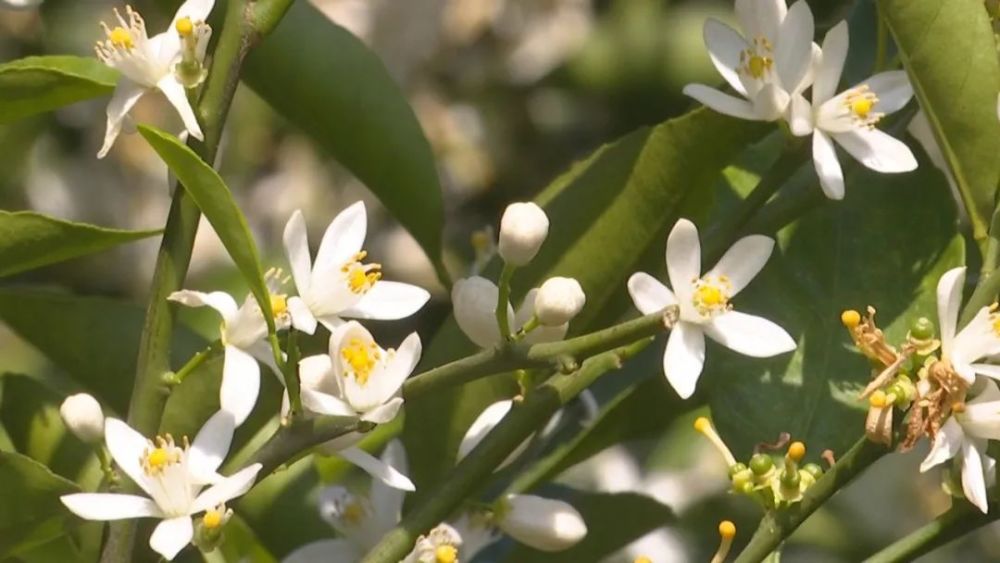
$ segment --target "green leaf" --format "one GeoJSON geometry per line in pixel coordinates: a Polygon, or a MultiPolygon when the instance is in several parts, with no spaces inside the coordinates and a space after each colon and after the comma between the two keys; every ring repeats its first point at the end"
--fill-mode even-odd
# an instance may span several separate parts
{"type": "Polygon", "coordinates": [[[741,357],[709,341],[706,366],[698,388],[709,393],[712,413],[720,433],[738,458],[746,459],[756,443],[774,442],[782,431],[806,443],[811,461],[827,448],[840,455],[863,433],[867,404],[856,397],[870,379],[870,365],[851,345],[849,336],[840,323],[841,310],[874,306],[879,311],[876,319],[891,343],[902,341],[912,320],[921,315],[936,319],[935,287],[942,272],[964,263],[963,238],[958,234],[955,206],[942,175],[925,161],[915,173],[901,175],[879,174],[858,168],[858,174],[848,175],[846,197],[843,202],[815,209],[779,233],[779,245],[764,271],[734,301],[735,309],[768,318],[788,330],[800,343],[796,352],[768,360],[741,357]]]}
{"type": "Polygon", "coordinates": [[[981,240],[985,237],[994,206],[1000,172],[1000,122],[997,115],[997,96],[1000,89],[1000,68],[991,20],[981,0],[951,0],[945,4],[937,0],[880,0],[883,17],[894,38],[918,100],[926,115],[958,187],[971,221],[975,238],[981,240]]]}
{"type": "MultiPolygon", "coordinates": [[[[1,289],[0,294],[0,317],[11,329],[44,354],[58,367],[72,377],[76,384],[119,413],[126,412],[135,374],[135,363],[145,312],[142,306],[103,298],[81,297],[50,291],[19,289],[1,289]]],[[[175,365],[188,359],[192,353],[206,345],[203,339],[184,327],[178,327],[173,344],[175,365]]]]}
{"type": "Polygon", "coordinates": [[[162,230],[131,231],[106,228],[88,224],[66,221],[27,211],[13,212],[0,210],[0,276],[6,276],[73,258],[102,251],[118,245],[161,234],[162,230]]]}
{"type": "Polygon", "coordinates": [[[65,533],[72,522],[72,517],[59,500],[59,496],[80,491],[75,484],[54,474],[42,464],[27,457],[13,452],[0,452],[0,559],[4,559],[16,552],[41,545],[65,533]]]}
{"type": "Polygon", "coordinates": [[[0,123],[9,122],[20,118],[55,109],[79,101],[111,94],[119,74],[95,59],[71,56],[35,56],[0,64],[0,123]]]}
{"type": "Polygon", "coordinates": [[[264,282],[257,248],[244,216],[233,198],[232,194],[216,171],[174,136],[152,127],[140,124],[139,131],[175,175],[210,223],[245,279],[252,293],[258,301],[272,333],[274,332],[274,323],[268,290],[264,282]]]}
{"type": "MultiPolygon", "coordinates": [[[[711,200],[711,187],[721,170],[737,153],[767,130],[763,125],[729,118],[701,109],[650,128],[643,128],[601,148],[554,181],[537,199],[550,215],[550,235],[535,260],[514,277],[515,294],[522,295],[546,277],[556,275],[578,278],[587,295],[587,306],[571,325],[574,331],[584,331],[610,316],[607,310],[625,311],[629,304],[625,290],[626,278],[650,260],[662,261],[666,233],[679,216],[697,214],[711,200]]],[[[418,495],[445,476],[452,466],[459,441],[472,421],[490,402],[512,396],[514,387],[508,378],[489,377],[458,388],[441,390],[406,406],[408,416],[404,433],[418,495]]],[[[450,319],[425,351],[423,367],[435,366],[466,354],[472,347],[450,319]]]]}
{"type": "Polygon", "coordinates": [[[442,226],[444,222],[442,196],[432,152],[412,109],[377,55],[349,32],[333,23],[308,2],[295,2],[272,35],[251,53],[245,64],[244,81],[280,114],[312,137],[373,191],[380,200],[418,241],[438,271],[439,278],[448,279],[441,260],[442,226]]]}
{"type": "Polygon", "coordinates": [[[504,560],[511,563],[557,563],[561,562],[574,563],[581,561],[597,561],[610,555],[654,529],[662,527],[676,518],[670,508],[645,495],[633,493],[597,493],[570,491],[566,498],[582,515],[589,532],[583,540],[568,550],[551,553],[541,552],[519,544],[504,560]]]}

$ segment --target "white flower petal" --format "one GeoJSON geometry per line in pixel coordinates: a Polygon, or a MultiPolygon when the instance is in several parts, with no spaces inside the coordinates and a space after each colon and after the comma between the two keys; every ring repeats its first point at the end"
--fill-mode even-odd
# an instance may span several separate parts
{"type": "Polygon", "coordinates": [[[325,353],[302,358],[299,362],[299,374],[301,387],[325,392],[342,396],[342,389],[339,381],[333,373],[333,363],[331,357],[325,353]]]}
{"type": "Polygon", "coordinates": [[[529,345],[546,342],[556,342],[564,339],[568,331],[569,323],[556,326],[540,326],[525,336],[523,342],[529,345]]]}
{"type": "Polygon", "coordinates": [[[644,272],[637,272],[630,277],[627,284],[629,293],[636,308],[645,315],[660,311],[668,306],[677,304],[677,300],[672,291],[661,282],[652,276],[644,272]]]}
{"type": "Polygon", "coordinates": [[[144,471],[141,466],[141,459],[149,444],[148,440],[121,420],[108,417],[105,422],[105,442],[112,457],[120,468],[138,485],[149,494],[149,489],[144,471]]]}
{"type": "Polygon", "coordinates": [[[1000,338],[994,328],[994,322],[993,315],[988,307],[982,307],[976,314],[970,322],[955,335],[948,356],[956,370],[971,385],[975,379],[973,368],[968,365],[983,358],[1000,354],[1000,338]]]}
{"type": "Polygon", "coordinates": [[[817,129],[813,134],[812,148],[814,165],[822,188],[826,196],[833,200],[839,200],[843,198],[845,189],[843,172],[839,162],[833,142],[826,134],[817,129]]]}
{"type": "Polygon", "coordinates": [[[193,523],[190,516],[186,515],[161,521],[156,527],[150,537],[149,544],[152,549],[161,555],[167,560],[171,560],[185,547],[190,543],[193,537],[193,523]]]}
{"type": "Polygon", "coordinates": [[[340,212],[329,225],[324,235],[317,253],[313,269],[314,274],[330,272],[336,272],[356,254],[361,251],[366,236],[367,226],[366,210],[363,202],[359,201],[340,212]]]}
{"type": "Polygon", "coordinates": [[[967,499],[984,513],[988,513],[988,501],[984,473],[983,475],[984,465],[980,451],[970,442],[965,440],[962,444],[962,483],[963,491],[967,499]]]}
{"type": "Polygon", "coordinates": [[[796,348],[796,343],[784,329],[768,319],[735,311],[728,311],[713,318],[704,328],[706,334],[719,343],[743,355],[760,358],[770,357],[791,351],[796,348]]]}
{"type": "Polygon", "coordinates": [[[493,403],[484,409],[476,419],[472,423],[461,440],[456,457],[456,461],[460,461],[479,444],[486,435],[508,414],[512,407],[513,403],[511,400],[502,400],[493,403]]]}
{"type": "Polygon", "coordinates": [[[363,421],[372,422],[378,424],[388,423],[395,418],[403,403],[402,397],[395,397],[365,412],[360,418],[363,421]]]}
{"type": "Polygon", "coordinates": [[[787,14],[780,26],[778,35],[775,41],[775,69],[785,90],[790,93],[799,93],[809,85],[805,82],[812,62],[812,40],[815,33],[813,15],[807,3],[803,0],[799,0],[788,9],[787,14]]]}
{"type": "Polygon", "coordinates": [[[225,411],[218,411],[205,423],[196,436],[188,452],[188,467],[197,484],[215,483],[221,477],[216,472],[229,452],[235,428],[235,422],[232,415],[225,411]]]}
{"type": "Polygon", "coordinates": [[[355,465],[373,477],[394,488],[406,491],[412,491],[416,490],[411,480],[391,466],[358,448],[350,447],[339,451],[338,454],[347,461],[355,465]]]}
{"type": "Polygon", "coordinates": [[[199,140],[203,140],[203,134],[190,102],[187,97],[187,93],[185,88],[177,79],[172,72],[157,83],[157,87],[174,107],[184,124],[186,129],[190,135],[199,140]]]}
{"type": "Polygon", "coordinates": [[[761,120],[751,103],[743,99],[737,98],[705,85],[694,83],[686,85],[683,89],[683,94],[695,99],[704,105],[720,113],[747,120],[761,120]]]}
{"type": "Polygon", "coordinates": [[[237,316],[238,306],[232,296],[225,292],[217,291],[209,293],[187,290],[180,290],[172,293],[167,299],[189,307],[195,307],[208,306],[216,310],[227,324],[237,316]]]}
{"type": "Polygon", "coordinates": [[[350,418],[358,417],[358,414],[349,404],[334,396],[304,387],[300,391],[300,395],[303,407],[308,411],[312,413],[330,416],[336,416],[350,418]]]}
{"type": "Polygon", "coordinates": [[[283,231],[283,243],[290,266],[292,275],[296,288],[300,294],[307,292],[310,286],[312,270],[306,223],[300,210],[295,210],[289,219],[283,231]]]}
{"type": "Polygon", "coordinates": [[[177,20],[183,17],[187,17],[196,22],[206,20],[214,7],[215,0],[186,0],[178,9],[170,29],[174,29],[177,20]]]}
{"type": "Polygon", "coordinates": [[[342,562],[360,561],[365,555],[360,548],[348,540],[342,539],[330,539],[310,543],[298,548],[283,559],[281,563],[303,563],[342,562]]]}
{"type": "Polygon", "coordinates": [[[678,302],[689,302],[693,292],[694,282],[700,277],[701,269],[701,248],[697,229],[693,223],[686,219],[679,219],[668,236],[666,251],[666,262],[669,280],[678,302]]]}
{"type": "Polygon", "coordinates": [[[426,304],[430,297],[430,293],[421,287],[404,283],[388,281],[377,281],[355,305],[342,311],[341,316],[350,318],[384,320],[393,320],[405,318],[415,313],[426,304]]]}
{"type": "Polygon", "coordinates": [[[230,413],[233,417],[237,426],[241,425],[249,415],[255,405],[259,393],[260,383],[260,371],[259,366],[255,358],[245,351],[231,345],[226,345],[224,353],[224,362],[222,380],[220,388],[220,405],[222,409],[230,413]]]}
{"type": "Polygon", "coordinates": [[[763,36],[773,42],[779,33],[779,27],[788,12],[785,0],[736,0],[735,7],[736,14],[747,37],[763,36]]]}
{"type": "Polygon", "coordinates": [[[765,85],[757,92],[752,101],[753,108],[758,119],[768,121],[779,120],[786,112],[791,100],[791,95],[776,84],[771,83],[765,85]]]}
{"type": "Polygon", "coordinates": [[[966,267],[958,267],[948,271],[940,277],[936,290],[938,310],[939,327],[941,338],[942,354],[948,358],[952,349],[952,345],[957,329],[958,318],[961,307],[962,292],[966,271],[966,267]]]}
{"type": "Polygon", "coordinates": [[[204,511],[225,503],[246,493],[253,485],[258,473],[262,467],[260,463],[255,463],[222,480],[214,485],[203,491],[197,496],[192,504],[191,510],[192,514],[204,511]]]}
{"type": "Polygon", "coordinates": [[[398,473],[389,481],[374,479],[371,484],[369,498],[372,505],[374,516],[377,520],[379,529],[387,531],[396,526],[400,520],[406,491],[412,491],[413,484],[405,475],[408,471],[408,463],[404,446],[400,440],[391,440],[386,445],[380,457],[380,461],[391,471],[398,473]],[[389,485],[390,481],[403,487],[389,485]]]}
{"type": "Polygon", "coordinates": [[[971,364],[971,369],[977,374],[985,376],[996,380],[1000,380],[1000,366],[991,364],[983,364],[980,363],[976,364],[971,364]]]}
{"type": "MultiPolygon", "coordinates": [[[[453,314],[460,329],[471,341],[480,347],[487,348],[499,343],[501,338],[495,315],[495,309],[499,296],[499,290],[493,282],[481,277],[475,276],[459,280],[454,283],[451,294],[453,305],[453,314]]],[[[508,303],[508,317],[513,320],[514,314],[513,309],[508,303]]]]}
{"type": "Polygon", "coordinates": [[[964,434],[962,428],[953,418],[949,418],[942,426],[936,435],[930,451],[927,456],[922,462],[920,466],[920,471],[925,472],[931,468],[952,458],[959,452],[963,441],[964,434]]]}
{"type": "Polygon", "coordinates": [[[813,133],[812,114],[812,106],[801,93],[792,95],[787,111],[787,119],[791,132],[796,136],[804,136],[813,133]]]}
{"type": "Polygon", "coordinates": [[[761,235],[750,235],[739,240],[734,244],[729,249],[706,276],[728,277],[730,296],[735,296],[755,277],[764,266],[772,253],[774,245],[774,239],[761,235]]]}
{"type": "Polygon", "coordinates": [[[105,137],[102,147],[96,156],[99,158],[104,158],[114,143],[121,130],[122,124],[128,113],[146,91],[144,87],[124,77],[120,77],[106,111],[107,115],[107,123],[105,137]]]}
{"type": "Polygon", "coordinates": [[[318,321],[309,308],[301,298],[293,296],[287,299],[287,305],[293,328],[307,334],[313,335],[317,327],[318,321]]]}
{"type": "Polygon", "coordinates": [[[849,153],[857,160],[870,169],[884,173],[898,173],[911,171],[917,169],[917,162],[914,156],[906,144],[882,131],[877,129],[858,128],[853,130],[841,133],[833,133],[833,138],[849,153]]]}
{"type": "Polygon", "coordinates": [[[704,335],[700,326],[691,323],[680,321],[675,324],[668,338],[663,360],[663,368],[667,380],[682,399],[687,399],[694,393],[698,379],[703,368],[705,356],[704,335]]]}
{"type": "Polygon", "coordinates": [[[746,91],[736,69],[740,66],[741,53],[749,47],[743,37],[729,26],[713,18],[708,18],[705,22],[703,30],[703,38],[711,60],[713,64],[729,85],[742,95],[746,96],[746,91]]]}
{"type": "Polygon", "coordinates": [[[531,495],[509,495],[503,500],[507,507],[497,524],[503,531],[519,542],[539,550],[549,552],[567,549],[582,540],[587,535],[587,527],[581,516],[572,505],[565,502],[531,495]]]}
{"type": "Polygon", "coordinates": [[[822,43],[820,62],[812,88],[812,97],[813,105],[818,106],[836,95],[846,59],[849,43],[848,26],[846,21],[841,21],[827,32],[822,43]]]}
{"type": "Polygon", "coordinates": [[[148,498],[135,495],[100,493],[79,493],[61,496],[60,499],[69,510],[80,517],[89,520],[105,521],[149,517],[161,517],[162,513],[157,504],[148,498]]]}
{"type": "Polygon", "coordinates": [[[878,73],[864,82],[879,99],[873,110],[888,114],[895,112],[901,109],[909,102],[913,95],[913,89],[905,71],[901,70],[878,73]]]}

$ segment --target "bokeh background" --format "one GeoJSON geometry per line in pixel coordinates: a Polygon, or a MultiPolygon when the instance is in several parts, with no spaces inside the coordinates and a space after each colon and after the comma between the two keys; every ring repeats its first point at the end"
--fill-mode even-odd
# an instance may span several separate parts
{"type": "MultiPolygon", "coordinates": [[[[461,276],[473,264],[472,234],[493,227],[507,202],[529,198],[580,157],[623,133],[685,112],[693,106],[680,90],[688,82],[719,83],[701,42],[702,23],[709,16],[733,22],[731,3],[710,1],[620,0],[313,0],[327,17],[350,30],[376,51],[407,96],[436,154],[446,207],[446,257],[452,271],[461,276]]],[[[429,308],[415,318],[378,329],[381,336],[396,343],[410,329],[429,337],[449,311],[448,298],[416,243],[381,207],[369,191],[305,136],[287,124],[247,88],[239,88],[224,137],[218,166],[245,212],[268,265],[283,266],[280,233],[292,210],[305,209],[314,241],[337,212],[359,198],[368,203],[370,220],[368,251],[384,267],[386,277],[424,285],[435,293],[429,308]]],[[[0,209],[30,209],[58,217],[129,229],[162,227],[171,193],[165,167],[139,135],[122,135],[106,160],[94,158],[104,134],[104,100],[98,99],[0,127],[0,209]]],[[[608,491],[640,491],[673,508],[677,518],[611,560],[630,561],[641,552],[663,562],[705,561],[715,552],[719,519],[736,520],[741,541],[749,537],[760,512],[749,500],[727,494],[723,461],[690,427],[696,413],[678,412],[674,427],[661,436],[611,448],[562,476],[570,484],[608,491]]],[[[815,515],[790,541],[782,557],[787,561],[857,561],[943,511],[950,501],[940,489],[938,475],[916,473],[923,450],[885,459],[815,515]]],[[[47,0],[38,7],[20,10],[0,8],[0,62],[34,54],[88,54],[116,3],[99,0],[47,0]]],[[[5,280],[6,284],[48,285],[67,292],[144,303],[158,241],[151,239],[5,280]]],[[[0,374],[31,374],[31,378],[4,375],[5,402],[0,403],[0,448],[32,449],[31,443],[62,429],[52,403],[14,409],[11,389],[61,382],[58,368],[0,322],[0,374]]],[[[309,511],[317,487],[328,472],[309,462],[294,465],[284,478],[296,496],[264,490],[247,520],[266,524],[283,510],[309,511]]],[[[224,250],[206,223],[199,233],[187,287],[246,291],[224,250]]],[[[925,561],[983,561],[1000,559],[1000,529],[993,525],[927,557],[925,561]]],[[[180,131],[179,121],[164,100],[150,95],[134,110],[135,119],[180,131]]],[[[811,2],[820,32],[848,14],[853,2],[811,2]]],[[[211,312],[185,312],[185,321],[208,336],[218,325],[211,312]]],[[[134,4],[154,30],[167,20],[149,0],[134,4]]],[[[292,546],[293,538],[260,539],[279,558],[292,546]]],[[[316,538],[328,533],[317,515],[301,534],[316,538]]],[[[92,465],[55,468],[71,479],[96,470],[92,465]]],[[[57,452],[34,451],[35,457],[53,459],[57,452]]]]}

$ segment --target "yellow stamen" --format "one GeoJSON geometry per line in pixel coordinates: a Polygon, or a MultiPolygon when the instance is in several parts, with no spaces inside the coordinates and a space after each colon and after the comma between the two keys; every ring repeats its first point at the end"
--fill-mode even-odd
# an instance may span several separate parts
{"type": "Polygon", "coordinates": [[[851,103],[851,109],[854,114],[863,119],[866,119],[871,111],[875,103],[875,101],[869,98],[856,98],[851,103]]]}
{"type": "Polygon", "coordinates": [[[788,449],[787,456],[792,460],[796,462],[800,461],[805,455],[806,451],[805,445],[801,441],[796,441],[791,444],[788,449]]]}
{"type": "Polygon", "coordinates": [[[165,449],[161,448],[156,448],[146,456],[146,461],[149,466],[154,469],[161,469],[167,465],[169,461],[169,456],[165,449]]]}
{"type": "Polygon", "coordinates": [[[725,520],[720,523],[718,528],[721,539],[718,550],[712,559],[710,563],[723,563],[729,552],[736,533],[736,528],[733,522],[725,520]]]}
{"type": "Polygon", "coordinates": [[[182,37],[188,37],[193,33],[194,27],[193,23],[190,18],[186,17],[178,19],[175,25],[175,28],[178,34],[182,37]]]}
{"type": "Polygon", "coordinates": [[[881,390],[876,390],[869,398],[869,403],[871,407],[878,408],[884,408],[888,403],[888,399],[886,393],[881,390]]]}
{"type": "Polygon", "coordinates": [[[280,317],[288,313],[287,296],[282,294],[270,294],[270,304],[273,317],[280,317]]]}
{"type": "Polygon", "coordinates": [[[992,325],[993,332],[998,336],[1000,336],[1000,316],[995,316],[992,325]]]}
{"type": "Polygon", "coordinates": [[[347,275],[347,283],[350,290],[354,293],[359,294],[367,292],[382,277],[381,270],[381,265],[376,263],[368,264],[362,264],[362,260],[367,256],[367,252],[362,250],[353,256],[351,260],[342,266],[341,270],[347,275]]]}
{"type": "Polygon", "coordinates": [[[735,537],[736,531],[735,523],[725,520],[719,523],[719,532],[721,537],[725,539],[731,539],[735,537]]]}
{"type": "Polygon", "coordinates": [[[638,557],[634,559],[633,563],[653,563],[651,558],[648,557],[643,555],[638,557]]]}
{"type": "Polygon", "coordinates": [[[706,436],[709,440],[717,449],[724,458],[729,466],[735,465],[737,461],[729,449],[717,433],[709,420],[705,417],[699,417],[694,424],[694,428],[699,432],[706,436]]]}
{"type": "Polygon", "coordinates": [[[364,508],[359,502],[353,501],[344,506],[342,514],[342,520],[351,525],[360,525],[366,516],[364,508]]]}
{"type": "Polygon", "coordinates": [[[852,310],[846,310],[842,312],[841,317],[842,324],[846,327],[850,329],[857,327],[861,321],[861,317],[859,312],[855,310],[851,309],[852,310]]]}
{"type": "Polygon", "coordinates": [[[953,413],[960,414],[966,412],[966,404],[963,402],[956,402],[951,405],[951,409],[953,413]]]}
{"type": "Polygon", "coordinates": [[[440,545],[435,550],[435,559],[436,563],[456,563],[458,559],[458,551],[454,546],[448,545],[440,545]]]}
{"type": "Polygon", "coordinates": [[[357,338],[352,338],[347,345],[341,349],[341,355],[343,359],[347,364],[352,372],[359,385],[366,385],[371,372],[380,357],[380,353],[374,343],[366,343],[357,338]]]}
{"type": "Polygon", "coordinates": [[[205,514],[202,520],[204,526],[209,529],[217,529],[222,525],[223,517],[222,513],[217,510],[208,510],[205,514]]]}
{"type": "Polygon", "coordinates": [[[117,26],[108,33],[108,40],[116,47],[127,49],[132,49],[134,46],[134,42],[131,33],[126,29],[120,26],[117,26]]]}
{"type": "Polygon", "coordinates": [[[696,290],[695,299],[708,306],[716,306],[724,303],[725,299],[722,292],[719,288],[709,285],[703,285],[696,290]]]}
{"type": "Polygon", "coordinates": [[[701,315],[707,317],[727,309],[729,305],[729,290],[731,285],[727,278],[723,277],[707,276],[703,278],[695,281],[695,288],[692,297],[693,305],[701,315]]]}
{"type": "Polygon", "coordinates": [[[756,55],[752,55],[747,62],[747,68],[751,76],[758,79],[762,77],[766,71],[771,67],[771,60],[767,58],[756,55]]]}

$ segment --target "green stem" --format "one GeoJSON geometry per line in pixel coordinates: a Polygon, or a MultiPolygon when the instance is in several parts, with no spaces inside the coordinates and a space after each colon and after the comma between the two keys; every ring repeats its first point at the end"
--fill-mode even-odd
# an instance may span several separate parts
{"type": "Polygon", "coordinates": [[[678,316],[677,307],[669,307],[662,312],[646,315],[599,331],[562,341],[530,345],[520,344],[492,348],[453,362],[428,370],[410,378],[403,385],[403,396],[407,401],[441,387],[460,385],[485,376],[512,371],[517,369],[539,367],[554,367],[561,371],[572,371],[573,366],[590,357],[647,336],[653,336],[667,329],[678,316]]]}
{"type": "Polygon", "coordinates": [[[508,312],[510,297],[510,286],[511,280],[516,269],[515,267],[505,263],[499,278],[498,287],[498,299],[495,310],[496,318],[501,336],[505,342],[511,341],[512,336],[509,324],[508,312]]]}
{"type": "Polygon", "coordinates": [[[203,350],[197,353],[180,369],[175,372],[168,373],[164,378],[165,383],[175,386],[180,384],[194,371],[210,359],[218,355],[224,349],[220,340],[216,340],[203,350]]]}
{"type": "Polygon", "coordinates": [[[886,60],[888,40],[888,29],[882,15],[882,7],[881,2],[875,2],[876,9],[877,31],[877,43],[873,75],[886,70],[886,60]]]}
{"type": "MultiPolygon", "coordinates": [[[[263,466],[257,477],[258,483],[280,466],[297,457],[315,446],[342,436],[351,432],[366,432],[372,429],[373,424],[362,422],[347,422],[341,417],[317,417],[297,419],[287,426],[283,426],[271,436],[265,444],[242,466],[259,463],[263,466]]],[[[239,469],[239,467],[230,467],[231,464],[226,467],[227,471],[239,469]]]]}
{"type": "Polygon", "coordinates": [[[766,512],[749,543],[735,560],[736,563],[757,563],[764,560],[816,510],[835,493],[890,450],[884,446],[876,444],[863,437],[838,460],[836,464],[805,492],[802,501],[786,509],[766,512]]]}
{"type": "Polygon", "coordinates": [[[1000,506],[992,504],[988,513],[984,514],[968,502],[957,500],[951,509],[940,515],[931,522],[903,537],[865,560],[865,563],[893,563],[913,560],[951,541],[1000,518],[1000,506]]]}
{"type": "Polygon", "coordinates": [[[398,526],[382,537],[381,541],[362,559],[362,563],[394,563],[403,559],[413,546],[418,535],[445,520],[453,510],[478,489],[511,452],[533,433],[563,405],[607,372],[620,367],[625,360],[633,356],[650,343],[653,338],[646,338],[632,344],[593,357],[586,361],[578,371],[568,374],[558,373],[537,388],[520,404],[515,406],[511,411],[455,469],[426,497],[426,501],[409,512],[398,526]]]}

